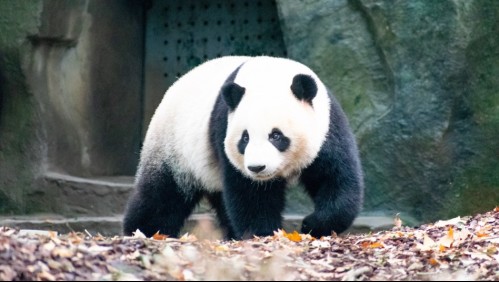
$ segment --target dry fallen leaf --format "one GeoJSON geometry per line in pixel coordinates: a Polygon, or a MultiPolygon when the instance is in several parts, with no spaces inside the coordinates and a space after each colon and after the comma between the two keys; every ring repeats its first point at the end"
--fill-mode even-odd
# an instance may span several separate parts
{"type": "Polygon", "coordinates": [[[198,241],[197,237],[194,235],[187,233],[185,233],[179,240],[182,242],[193,242],[198,241]]]}
{"type": "Polygon", "coordinates": [[[286,233],[283,229],[283,236],[290,240],[294,242],[300,242],[302,241],[302,237],[301,236],[297,231],[293,231],[292,233],[286,233]]]}
{"type": "Polygon", "coordinates": [[[224,245],[219,245],[215,247],[215,251],[218,252],[226,252],[230,250],[228,246],[224,245]]]}
{"type": "Polygon", "coordinates": [[[430,258],[428,261],[430,265],[435,266],[440,264],[440,262],[434,258],[430,258]]]}
{"type": "Polygon", "coordinates": [[[138,228],[134,233],[133,231],[133,235],[132,238],[137,239],[146,239],[145,233],[144,235],[138,228]]]}
{"type": "Polygon", "coordinates": [[[461,224],[465,222],[459,215],[458,217],[447,220],[441,220],[437,221],[434,225],[436,227],[444,227],[448,225],[456,225],[461,224]]]}
{"type": "Polygon", "coordinates": [[[34,234],[19,236],[17,230],[0,227],[0,280],[32,280],[51,279],[71,281],[80,280],[120,280],[124,279],[151,280],[244,280],[248,281],[301,280],[377,280],[390,281],[413,280],[459,280],[471,278],[475,280],[499,281],[499,213],[491,211],[483,214],[451,220],[439,226],[430,223],[413,228],[406,226],[382,231],[359,234],[341,234],[337,236],[326,236],[317,241],[307,234],[287,233],[280,230],[270,236],[238,241],[207,240],[187,234],[178,239],[152,240],[141,236],[140,230],[135,233],[136,238],[117,236],[112,238],[101,236],[87,236],[83,233],[62,234],[56,237],[38,235],[34,234]]]}
{"type": "Polygon", "coordinates": [[[488,248],[487,247],[486,253],[487,255],[492,256],[496,253],[498,252],[498,250],[496,246],[492,246],[488,248]]]}
{"type": "Polygon", "coordinates": [[[168,235],[164,235],[159,233],[159,231],[157,231],[152,237],[152,239],[157,240],[164,240],[168,238],[168,235]]]}
{"type": "Polygon", "coordinates": [[[452,245],[454,241],[454,231],[452,227],[449,227],[447,234],[440,239],[437,243],[437,244],[445,247],[448,248],[452,247],[452,245]]]}
{"type": "Polygon", "coordinates": [[[361,247],[365,249],[366,248],[372,248],[370,249],[378,248],[382,248],[384,247],[383,243],[379,242],[375,242],[365,241],[361,243],[361,247]]]}
{"type": "Polygon", "coordinates": [[[486,237],[489,235],[485,232],[478,231],[476,234],[477,237],[482,238],[482,237],[486,237]]]}
{"type": "Polygon", "coordinates": [[[426,233],[424,233],[423,238],[423,243],[422,245],[420,244],[417,245],[417,248],[422,251],[429,251],[434,249],[437,245],[434,240],[429,237],[426,233]]]}

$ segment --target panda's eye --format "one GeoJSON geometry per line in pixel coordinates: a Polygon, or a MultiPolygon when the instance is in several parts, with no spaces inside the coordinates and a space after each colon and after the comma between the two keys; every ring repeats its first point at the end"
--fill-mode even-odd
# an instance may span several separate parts
{"type": "Polygon", "coordinates": [[[249,136],[246,130],[245,130],[242,135],[242,141],[246,143],[250,142],[249,141],[249,136]]]}
{"type": "Polygon", "coordinates": [[[244,155],[245,149],[249,142],[249,135],[247,131],[248,130],[244,130],[244,131],[242,134],[241,138],[238,142],[237,146],[238,150],[241,155],[244,155]]]}
{"type": "Polygon", "coordinates": [[[269,135],[269,139],[272,141],[279,141],[282,137],[282,133],[278,130],[273,130],[269,135]]]}

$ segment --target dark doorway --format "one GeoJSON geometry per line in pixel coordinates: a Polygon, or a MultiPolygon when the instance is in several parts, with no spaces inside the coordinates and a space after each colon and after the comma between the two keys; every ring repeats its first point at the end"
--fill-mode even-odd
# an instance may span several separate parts
{"type": "Polygon", "coordinates": [[[202,0],[168,1],[153,0],[146,16],[145,61],[145,73],[143,135],[154,112],[167,88],[179,77],[194,67],[207,60],[226,55],[257,55],[286,56],[285,46],[282,37],[275,1],[271,0],[248,1],[232,0],[220,0],[216,1],[202,0]]]}

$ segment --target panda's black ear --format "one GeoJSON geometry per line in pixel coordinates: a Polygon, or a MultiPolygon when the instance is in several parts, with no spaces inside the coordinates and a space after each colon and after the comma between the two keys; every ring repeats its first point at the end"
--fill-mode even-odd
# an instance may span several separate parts
{"type": "Polygon", "coordinates": [[[234,111],[235,109],[238,105],[242,98],[244,93],[245,93],[245,88],[233,82],[227,82],[222,86],[221,91],[222,96],[225,102],[231,111],[234,111]]]}
{"type": "Polygon", "coordinates": [[[293,79],[291,87],[292,92],[299,100],[303,100],[307,102],[312,105],[312,99],[316,96],[318,88],[316,83],[314,79],[309,75],[301,74],[297,74],[293,79]]]}

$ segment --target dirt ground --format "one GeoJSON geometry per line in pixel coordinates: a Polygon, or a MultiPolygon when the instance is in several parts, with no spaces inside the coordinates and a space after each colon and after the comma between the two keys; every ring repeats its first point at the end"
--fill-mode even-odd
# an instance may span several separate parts
{"type": "MultiPolygon", "coordinates": [[[[0,226],[0,280],[343,280],[499,280],[499,207],[487,213],[441,221],[414,228],[404,227],[402,222],[395,220],[393,229],[370,234],[345,234],[316,238],[295,232],[287,233],[281,230],[275,232],[274,236],[255,238],[243,241],[222,241],[186,234],[178,240],[158,234],[148,239],[139,232],[132,237],[107,237],[86,233],[57,234],[49,231],[33,230],[17,230],[0,226]]],[[[205,234],[210,235],[210,227],[205,227],[205,234]]]]}

